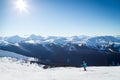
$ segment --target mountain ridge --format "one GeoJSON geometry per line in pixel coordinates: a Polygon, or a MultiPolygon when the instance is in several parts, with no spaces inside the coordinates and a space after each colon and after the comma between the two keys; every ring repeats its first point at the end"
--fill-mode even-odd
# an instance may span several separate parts
{"type": "Polygon", "coordinates": [[[50,65],[63,66],[80,66],[80,65],[84,59],[86,61],[90,64],[88,65],[108,65],[112,65],[113,62],[117,63],[116,64],[120,63],[120,40],[117,38],[113,36],[98,36],[94,37],[86,36],[80,36],[66,37],[62,37],[54,36],[44,37],[36,35],[31,35],[30,37],[26,37],[26,38],[16,36],[1,38],[0,43],[0,50],[4,50],[14,52],[18,54],[24,55],[26,56],[38,58],[42,63],[50,65]]]}

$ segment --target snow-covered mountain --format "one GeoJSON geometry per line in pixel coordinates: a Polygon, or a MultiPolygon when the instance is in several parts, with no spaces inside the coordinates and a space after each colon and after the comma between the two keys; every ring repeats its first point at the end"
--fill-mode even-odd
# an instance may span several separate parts
{"type": "Polygon", "coordinates": [[[28,37],[24,38],[26,37],[22,37],[15,35],[17,36],[5,37],[0,37],[0,45],[7,45],[9,44],[16,45],[16,43],[23,43],[38,44],[43,44],[41,45],[45,46],[45,44],[51,44],[51,43],[62,46],[65,45],[69,44],[67,43],[76,44],[80,46],[83,45],[94,48],[102,50],[106,50],[105,49],[113,44],[115,44],[113,45],[119,47],[118,50],[119,52],[120,50],[120,39],[118,37],[110,36],[98,36],[94,37],[86,36],[78,36],[66,37],[50,36],[46,37],[42,37],[38,35],[32,35],[28,37]]]}
{"type": "Polygon", "coordinates": [[[3,43],[1,42],[5,41],[9,43],[17,43],[26,42],[33,41],[34,43],[37,42],[38,43],[39,42],[41,44],[45,42],[59,44],[64,44],[68,43],[79,44],[79,43],[84,44],[88,46],[102,45],[103,43],[107,44],[116,43],[120,43],[120,39],[118,37],[110,36],[97,36],[93,37],[87,36],[79,36],[65,37],[51,36],[46,37],[42,37],[38,35],[32,35],[28,37],[24,38],[26,37],[22,37],[15,35],[16,36],[6,37],[0,37],[0,42],[3,43]]]}
{"type": "Polygon", "coordinates": [[[18,43],[26,39],[21,37],[20,37],[16,35],[14,36],[8,37],[4,37],[3,40],[8,42],[11,43],[18,43]]]}
{"type": "Polygon", "coordinates": [[[42,41],[44,38],[38,35],[35,35],[34,34],[30,35],[30,36],[25,39],[27,40],[37,40],[42,41]]]}
{"type": "Polygon", "coordinates": [[[110,47],[112,44],[117,45],[119,44],[119,48],[120,46],[120,40],[112,36],[99,36],[97,37],[93,37],[88,39],[85,43],[86,45],[92,47],[97,48],[103,50],[107,47],[110,47]]]}
{"type": "Polygon", "coordinates": [[[79,66],[83,60],[89,61],[90,65],[111,65],[114,60],[117,63],[115,64],[120,63],[120,40],[118,37],[110,36],[97,36],[93,37],[87,36],[78,36],[64,37],[52,36],[44,37],[37,35],[32,35],[28,37],[13,36],[11,37],[1,37],[0,40],[0,50],[10,51],[18,54],[26,56],[35,57],[41,60],[43,63],[48,64],[48,63],[54,65],[52,64],[59,65],[66,65],[79,66]]]}

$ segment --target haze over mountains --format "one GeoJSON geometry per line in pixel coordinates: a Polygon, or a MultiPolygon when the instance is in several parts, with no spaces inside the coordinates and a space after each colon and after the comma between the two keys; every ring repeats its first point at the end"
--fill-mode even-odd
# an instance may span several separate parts
{"type": "Polygon", "coordinates": [[[40,63],[57,66],[80,66],[82,62],[82,61],[86,61],[89,65],[95,66],[106,65],[116,65],[120,64],[120,39],[118,35],[117,37],[111,36],[97,36],[93,37],[87,36],[80,36],[64,37],[52,36],[44,37],[36,35],[32,35],[28,37],[22,37],[15,35],[17,36],[5,37],[0,37],[0,49],[3,50],[13,52],[26,56],[38,58],[40,63]]]}

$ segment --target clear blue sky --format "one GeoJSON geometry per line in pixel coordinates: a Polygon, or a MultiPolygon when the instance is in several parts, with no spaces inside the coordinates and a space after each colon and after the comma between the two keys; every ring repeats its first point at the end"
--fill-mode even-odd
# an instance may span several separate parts
{"type": "Polygon", "coordinates": [[[24,12],[20,13],[15,7],[16,7],[13,3],[18,0],[0,0],[0,35],[4,35],[8,36],[11,35],[20,35],[33,34],[37,34],[43,36],[65,36],[84,35],[120,35],[120,0],[25,0],[28,6],[28,13],[24,12]]]}

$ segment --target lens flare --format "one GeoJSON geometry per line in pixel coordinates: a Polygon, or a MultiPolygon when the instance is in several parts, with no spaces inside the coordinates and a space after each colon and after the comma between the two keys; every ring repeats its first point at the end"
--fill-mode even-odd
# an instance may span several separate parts
{"type": "Polygon", "coordinates": [[[17,0],[15,3],[16,8],[21,12],[28,12],[28,6],[25,0],[17,0]]]}

